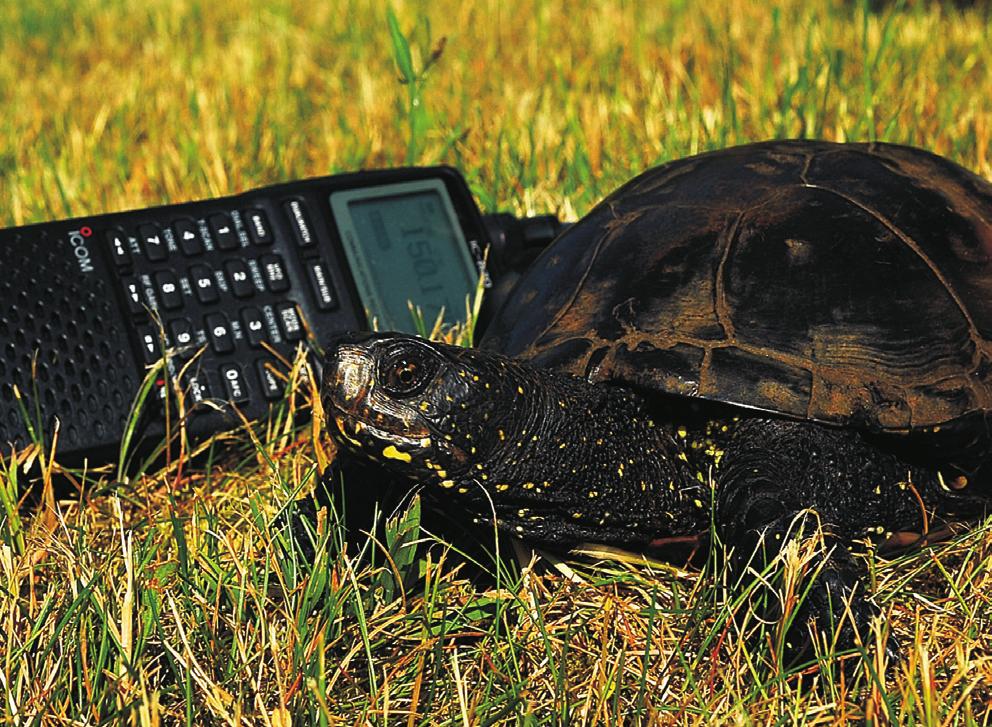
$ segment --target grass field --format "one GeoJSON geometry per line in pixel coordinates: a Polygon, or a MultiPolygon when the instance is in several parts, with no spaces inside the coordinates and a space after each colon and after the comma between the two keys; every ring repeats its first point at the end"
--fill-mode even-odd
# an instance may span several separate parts
{"type": "MultiPolygon", "coordinates": [[[[577,557],[560,567],[521,570],[511,561],[483,563],[494,578],[473,583],[458,553],[436,546],[418,560],[402,545],[417,536],[415,512],[399,519],[369,566],[337,554],[341,533],[331,516],[320,518],[315,558],[296,552],[278,518],[313,487],[313,473],[333,456],[333,445],[314,427],[294,424],[294,412],[310,407],[313,392],[303,379],[272,420],[212,441],[194,465],[177,459],[154,471],[138,466],[85,473],[85,488],[47,507],[34,505],[60,467],[37,449],[4,458],[0,478],[0,721],[22,724],[535,724],[875,722],[988,725],[992,719],[992,533],[986,524],[944,545],[886,560],[869,556],[873,587],[887,619],[866,640],[864,654],[839,657],[827,646],[819,661],[783,668],[775,623],[758,643],[741,639],[718,566],[692,570],[623,558],[577,557]],[[896,661],[875,650],[889,628],[902,646],[896,661]]],[[[878,139],[922,145],[992,178],[992,22],[987,2],[968,10],[922,0],[869,7],[856,2],[566,2],[562,0],[428,0],[393,3],[399,29],[409,42],[411,64],[402,83],[384,3],[371,0],[209,2],[205,0],[8,0],[0,3],[0,223],[10,225],[228,193],[266,183],[363,167],[446,162],[463,170],[483,208],[578,217],[613,187],[648,166],[703,150],[772,137],[878,139]]],[[[778,574],[790,599],[806,553],[791,551],[778,574]]]]}

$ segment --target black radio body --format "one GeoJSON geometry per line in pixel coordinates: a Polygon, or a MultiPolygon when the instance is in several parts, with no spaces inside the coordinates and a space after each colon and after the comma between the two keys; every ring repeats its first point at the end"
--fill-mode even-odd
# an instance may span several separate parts
{"type": "MultiPolygon", "coordinates": [[[[58,419],[57,453],[63,461],[107,461],[119,447],[137,391],[153,363],[166,362],[150,393],[151,401],[165,397],[168,380],[178,382],[197,413],[189,418],[187,430],[194,438],[232,425],[231,403],[249,420],[259,417],[283,395],[280,371],[304,340],[320,343],[343,331],[367,329],[413,330],[407,300],[419,304],[430,322],[443,306],[450,322],[463,315],[466,299],[490,273],[511,275],[511,264],[552,239],[559,225],[549,216],[528,225],[504,214],[482,217],[461,174],[448,166],[359,172],[286,183],[220,198],[0,230],[0,442],[7,451],[32,439],[51,442],[58,419]],[[496,243],[488,270],[484,263],[485,248],[496,243]]],[[[160,437],[165,430],[162,406],[143,421],[143,438],[160,437]]]]}

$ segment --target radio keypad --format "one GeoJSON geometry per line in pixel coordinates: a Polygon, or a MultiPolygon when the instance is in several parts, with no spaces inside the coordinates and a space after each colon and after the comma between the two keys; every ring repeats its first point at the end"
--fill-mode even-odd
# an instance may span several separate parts
{"type": "Polygon", "coordinates": [[[177,362],[169,367],[174,376],[206,345],[206,349],[183,373],[183,384],[194,401],[217,397],[239,404],[250,403],[252,396],[272,402],[283,396],[284,380],[275,372],[273,358],[257,356],[269,346],[290,355],[290,348],[306,337],[307,329],[296,301],[291,299],[296,286],[287,262],[294,263],[310,301],[320,311],[334,310],[340,306],[327,262],[318,255],[312,219],[303,201],[291,197],[275,207],[283,213],[281,228],[291,235],[290,244],[271,251],[277,233],[265,211],[255,208],[154,221],[123,228],[111,227],[102,233],[111,260],[122,272],[121,282],[128,311],[134,316],[141,359],[149,365],[162,356],[161,326],[165,326],[166,346],[177,362]],[[172,251],[193,264],[179,264],[172,251]],[[254,351],[254,357],[242,356],[248,350],[254,351]]]}

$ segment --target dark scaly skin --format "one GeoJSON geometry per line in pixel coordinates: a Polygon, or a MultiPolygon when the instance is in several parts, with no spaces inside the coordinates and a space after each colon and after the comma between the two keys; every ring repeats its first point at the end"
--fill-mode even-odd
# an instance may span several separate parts
{"type": "MultiPolygon", "coordinates": [[[[588,541],[647,550],[665,540],[706,532],[710,516],[709,474],[715,479],[716,533],[730,550],[733,578],[744,579],[748,567],[760,569],[776,555],[807,511],[806,535],[817,517],[827,533],[822,572],[796,628],[804,629],[807,618],[839,624],[848,600],[858,628],[871,616],[858,567],[847,551],[859,539],[883,540],[898,531],[928,532],[953,517],[979,513],[986,501],[959,494],[942,484],[937,468],[911,464],[853,431],[781,419],[737,418],[686,421],[676,407],[667,420],[647,413],[643,399],[630,391],[525,366],[501,356],[386,334],[343,341],[327,359],[321,398],[339,444],[352,455],[362,455],[421,486],[438,503],[479,523],[494,522],[501,530],[534,543],[565,549],[588,541]],[[425,389],[408,396],[385,395],[381,362],[404,346],[433,360],[425,389]],[[388,410],[406,412],[390,425],[376,415],[388,410]]],[[[792,638],[804,644],[802,630],[792,638]]]]}

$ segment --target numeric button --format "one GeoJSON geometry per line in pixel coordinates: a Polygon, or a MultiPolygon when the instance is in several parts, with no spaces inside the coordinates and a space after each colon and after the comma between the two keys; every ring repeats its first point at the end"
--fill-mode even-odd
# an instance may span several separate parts
{"type": "Polygon", "coordinates": [[[169,325],[170,343],[173,347],[179,349],[182,354],[189,349],[194,343],[194,331],[191,322],[187,319],[181,318],[170,321],[169,325]]]}
{"type": "Polygon", "coordinates": [[[213,313],[205,316],[205,323],[213,350],[219,354],[225,354],[233,352],[235,348],[233,336],[231,331],[230,322],[224,313],[213,313]]]}
{"type": "Polygon", "coordinates": [[[198,265],[190,268],[190,272],[191,284],[198,300],[204,304],[210,304],[219,301],[219,294],[212,271],[206,266],[202,265],[198,265]]]}
{"type": "Polygon", "coordinates": [[[241,315],[242,321],[249,343],[253,347],[258,348],[267,340],[265,323],[261,313],[257,308],[252,307],[243,309],[241,315]]]}
{"type": "Polygon", "coordinates": [[[204,249],[203,243],[199,229],[193,220],[184,218],[177,220],[173,223],[173,228],[176,238],[183,253],[188,256],[194,256],[203,253],[204,249]]]}
{"type": "Polygon", "coordinates": [[[231,289],[234,295],[239,298],[246,298],[254,295],[254,287],[251,278],[251,273],[246,263],[241,259],[227,261],[224,266],[227,278],[231,289]]]}
{"type": "Polygon", "coordinates": [[[182,307],[182,294],[179,288],[178,281],[175,275],[169,271],[162,271],[155,274],[155,282],[158,289],[161,303],[163,308],[173,310],[182,307]]]}
{"type": "Polygon", "coordinates": [[[224,250],[231,250],[239,248],[239,240],[228,215],[223,213],[217,213],[209,217],[209,224],[218,248],[224,250]]]}
{"type": "Polygon", "coordinates": [[[145,224],[138,227],[138,235],[144,250],[144,253],[148,260],[154,262],[160,262],[168,259],[168,251],[167,244],[160,228],[152,224],[145,224]]]}
{"type": "Polygon", "coordinates": [[[246,381],[240,367],[236,364],[228,364],[221,367],[220,372],[226,391],[228,400],[234,403],[243,403],[249,400],[249,394],[246,381]]]}

